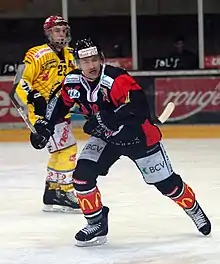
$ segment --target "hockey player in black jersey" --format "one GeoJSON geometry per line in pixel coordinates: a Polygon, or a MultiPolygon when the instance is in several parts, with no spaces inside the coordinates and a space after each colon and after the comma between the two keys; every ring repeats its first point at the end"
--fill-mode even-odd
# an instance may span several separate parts
{"type": "Polygon", "coordinates": [[[31,133],[31,142],[34,147],[39,149],[44,148],[49,138],[53,133],[54,126],[59,119],[65,115],[74,104],[79,105],[81,112],[88,117],[83,128],[85,132],[91,136],[81,153],[73,176],[74,180],[74,185],[80,206],[88,224],[77,233],[75,237],[78,246],[88,246],[106,243],[108,230],[108,217],[109,207],[103,206],[100,192],[96,184],[98,175],[106,175],[110,167],[123,155],[129,157],[136,165],[142,174],[143,178],[147,184],[154,185],[164,196],[168,197],[181,207],[192,220],[203,235],[208,235],[211,231],[211,223],[198,203],[191,187],[183,181],[179,174],[174,172],[169,158],[161,141],[161,134],[159,129],[152,121],[146,97],[142,89],[130,75],[123,69],[104,64],[104,58],[100,48],[90,39],[78,40],[75,46],[75,56],[80,68],[69,73],[64,80],[60,96],[52,99],[48,105],[45,119],[36,121],[35,125],[38,135],[31,133]]]}

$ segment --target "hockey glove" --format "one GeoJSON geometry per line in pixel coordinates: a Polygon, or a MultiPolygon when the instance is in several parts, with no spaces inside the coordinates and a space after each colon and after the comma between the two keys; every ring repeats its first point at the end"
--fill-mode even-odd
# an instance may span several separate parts
{"type": "Polygon", "coordinates": [[[90,118],[88,120],[85,124],[83,128],[84,132],[90,135],[95,136],[101,138],[107,138],[111,136],[114,132],[118,130],[119,127],[114,116],[114,113],[110,113],[106,111],[100,111],[102,112],[98,112],[90,118]]]}
{"type": "Polygon", "coordinates": [[[44,119],[41,119],[37,120],[34,126],[36,130],[37,133],[31,133],[30,136],[30,141],[32,146],[36,149],[43,149],[46,145],[48,142],[51,135],[53,135],[54,131],[54,127],[48,123],[48,121],[44,119]]]}
{"type": "Polygon", "coordinates": [[[32,104],[34,107],[34,113],[39,116],[44,116],[46,112],[47,103],[45,99],[37,90],[30,91],[27,97],[28,104],[32,104]]]}

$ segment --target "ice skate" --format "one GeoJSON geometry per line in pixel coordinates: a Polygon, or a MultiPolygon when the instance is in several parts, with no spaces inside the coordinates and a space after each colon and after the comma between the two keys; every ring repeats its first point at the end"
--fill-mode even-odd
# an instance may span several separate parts
{"type": "Polygon", "coordinates": [[[61,207],[62,205],[61,212],[68,213],[74,212],[76,210],[81,212],[81,209],[79,205],[78,200],[74,193],[74,191],[70,191],[64,192],[66,191],[60,191],[60,200],[59,200],[61,207]]]}
{"type": "Polygon", "coordinates": [[[72,213],[77,209],[81,211],[76,197],[75,198],[74,192],[65,192],[58,189],[56,190],[53,189],[51,190],[48,189],[48,185],[47,187],[46,185],[44,194],[43,199],[44,206],[42,210],[45,212],[53,212],[72,213]]]}
{"type": "Polygon", "coordinates": [[[51,189],[49,188],[49,184],[51,183],[46,182],[45,191],[44,190],[43,201],[44,205],[42,211],[47,212],[56,212],[60,211],[60,204],[59,200],[60,196],[59,190],[51,189]]]}
{"type": "Polygon", "coordinates": [[[106,236],[108,233],[108,218],[109,208],[104,206],[102,210],[103,212],[103,218],[101,219],[97,222],[93,224],[89,224],[87,225],[77,233],[75,237],[76,241],[76,246],[81,247],[87,247],[92,246],[101,245],[107,242],[107,238],[106,236]]]}
{"type": "Polygon", "coordinates": [[[211,223],[210,221],[198,203],[196,202],[192,209],[185,209],[185,211],[193,221],[195,224],[198,230],[205,236],[210,234],[211,230],[211,223]]]}

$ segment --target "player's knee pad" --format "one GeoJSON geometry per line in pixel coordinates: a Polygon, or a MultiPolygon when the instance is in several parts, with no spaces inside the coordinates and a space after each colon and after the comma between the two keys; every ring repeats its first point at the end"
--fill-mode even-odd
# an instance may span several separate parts
{"type": "Polygon", "coordinates": [[[156,183],[154,185],[163,195],[171,197],[175,197],[181,194],[182,190],[183,190],[184,184],[179,174],[173,173],[171,176],[164,180],[156,183]]]}
{"type": "Polygon", "coordinates": [[[76,168],[73,175],[73,180],[74,188],[78,191],[87,191],[91,189],[95,188],[96,184],[96,180],[98,176],[98,173],[95,168],[96,168],[96,164],[92,161],[86,160],[81,159],[83,160],[78,160],[76,168]]]}

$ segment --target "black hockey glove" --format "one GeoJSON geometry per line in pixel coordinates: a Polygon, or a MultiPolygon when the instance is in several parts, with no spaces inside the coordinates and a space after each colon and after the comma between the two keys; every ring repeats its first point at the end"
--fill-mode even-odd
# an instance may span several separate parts
{"type": "Polygon", "coordinates": [[[46,112],[47,103],[45,99],[37,90],[30,91],[27,97],[28,104],[32,104],[34,107],[34,113],[37,115],[41,116],[45,117],[44,116],[46,112]]]}
{"type": "Polygon", "coordinates": [[[48,142],[51,135],[53,135],[54,131],[54,127],[48,123],[48,121],[44,119],[40,119],[38,120],[37,120],[34,126],[36,130],[37,134],[35,133],[31,133],[30,136],[30,141],[32,146],[36,149],[43,149],[46,145],[48,142]]]}
{"type": "Polygon", "coordinates": [[[114,113],[109,113],[109,111],[100,111],[102,112],[98,112],[87,120],[83,128],[84,132],[90,135],[95,136],[101,138],[107,138],[111,136],[114,132],[118,130],[119,127],[114,116],[114,113]]]}

